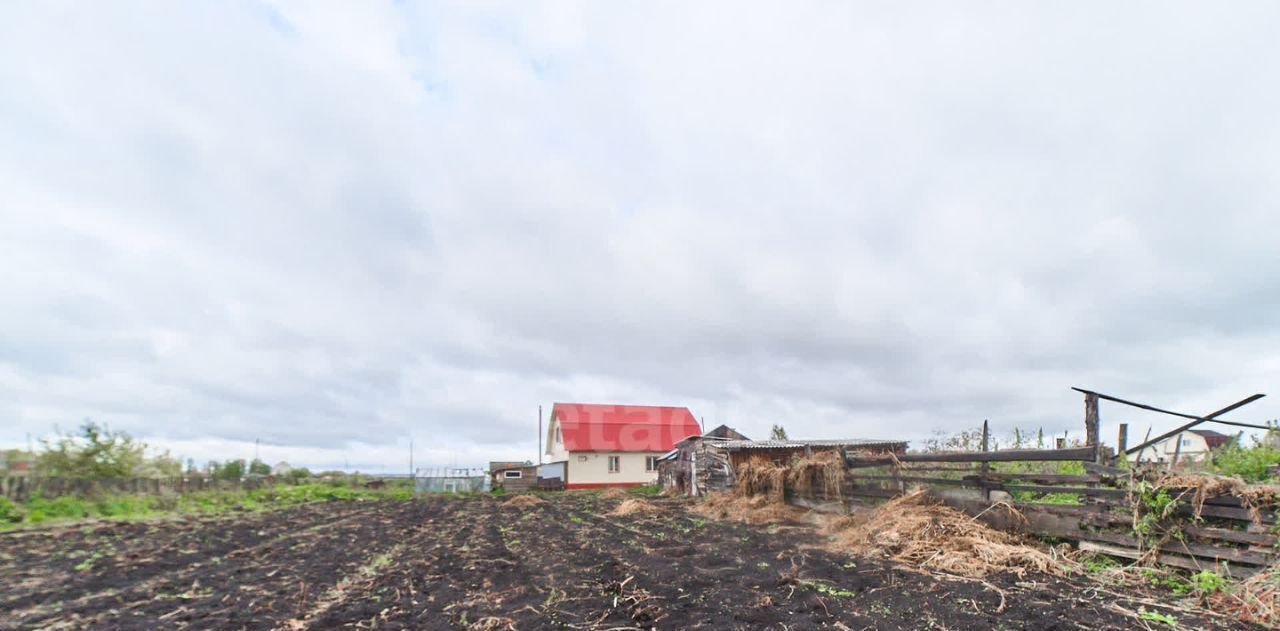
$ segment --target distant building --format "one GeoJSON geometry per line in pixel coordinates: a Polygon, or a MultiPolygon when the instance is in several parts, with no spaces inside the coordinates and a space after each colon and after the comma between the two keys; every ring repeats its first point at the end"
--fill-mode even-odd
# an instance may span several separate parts
{"type": "Polygon", "coordinates": [[[528,462],[521,463],[499,462],[491,462],[489,472],[492,479],[490,484],[494,488],[501,488],[512,490],[534,488],[538,487],[539,466],[528,462]]]}
{"type": "Polygon", "coordinates": [[[1202,461],[1209,456],[1211,450],[1234,441],[1236,437],[1211,430],[1191,429],[1151,445],[1132,457],[1136,460],[1140,457],[1143,462],[1172,462],[1176,454],[1178,461],[1202,461]]]}
{"type": "Polygon", "coordinates": [[[732,486],[733,477],[727,452],[717,447],[728,440],[749,440],[746,436],[725,425],[722,425],[700,436],[691,436],[677,442],[673,450],[658,458],[659,483],[663,488],[691,496],[698,496],[710,490],[726,489],[732,486]]]}
{"type": "Polygon", "coordinates": [[[698,422],[687,408],[675,407],[556,403],[552,409],[546,437],[546,454],[552,463],[563,463],[564,487],[572,489],[633,486],[657,483],[657,459],[672,449],[678,440],[702,434],[698,422]]]}
{"type": "Polygon", "coordinates": [[[293,471],[294,468],[288,462],[281,461],[271,468],[271,475],[281,477],[286,476],[293,471]]]}

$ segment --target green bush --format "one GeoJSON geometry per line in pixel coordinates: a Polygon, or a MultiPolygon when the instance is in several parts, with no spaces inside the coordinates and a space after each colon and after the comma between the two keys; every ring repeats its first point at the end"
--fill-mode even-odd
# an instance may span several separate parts
{"type": "Polygon", "coordinates": [[[7,523],[17,523],[22,521],[24,516],[24,512],[21,507],[10,500],[0,496],[0,524],[7,523]]]}
{"type": "Polygon", "coordinates": [[[50,499],[39,497],[33,498],[27,502],[27,521],[31,523],[41,523],[46,521],[55,520],[81,519],[90,516],[90,511],[81,499],[71,496],[62,496],[50,499]]]}
{"type": "Polygon", "coordinates": [[[1249,482],[1259,482],[1268,480],[1267,466],[1280,463],[1280,450],[1265,443],[1258,443],[1251,447],[1243,447],[1232,441],[1214,451],[1208,471],[1225,475],[1238,476],[1249,482]]]}

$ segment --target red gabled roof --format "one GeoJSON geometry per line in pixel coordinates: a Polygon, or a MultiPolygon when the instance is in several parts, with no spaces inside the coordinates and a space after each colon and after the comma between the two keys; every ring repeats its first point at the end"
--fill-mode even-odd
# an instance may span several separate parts
{"type": "Polygon", "coordinates": [[[567,403],[555,403],[552,410],[552,418],[560,420],[563,442],[566,450],[571,452],[588,451],[662,452],[670,451],[676,441],[701,433],[700,426],[690,411],[684,407],[633,406],[567,403]]]}

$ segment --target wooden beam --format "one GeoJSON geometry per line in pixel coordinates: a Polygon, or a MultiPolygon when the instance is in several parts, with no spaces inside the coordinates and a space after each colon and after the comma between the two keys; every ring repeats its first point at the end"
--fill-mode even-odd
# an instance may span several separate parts
{"type": "Polygon", "coordinates": [[[1126,453],[1131,453],[1139,451],[1168,438],[1179,434],[1201,423],[1212,420],[1216,417],[1242,407],[1259,399],[1266,395],[1260,394],[1255,394],[1205,416],[1197,418],[1189,423],[1151,439],[1144,441],[1144,443],[1129,449],[1126,453]]]}
{"type": "Polygon", "coordinates": [[[1019,449],[990,452],[949,452],[906,454],[897,457],[901,462],[1001,462],[1024,461],[1089,461],[1094,450],[1090,447],[1048,450],[1028,449],[1019,449]]]}

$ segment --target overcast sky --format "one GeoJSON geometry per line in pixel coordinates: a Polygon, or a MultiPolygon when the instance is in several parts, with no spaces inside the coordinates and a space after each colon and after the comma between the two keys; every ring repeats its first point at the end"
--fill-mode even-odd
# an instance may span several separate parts
{"type": "MultiPolygon", "coordinates": [[[[1248,422],[1280,417],[1280,46],[1275,3],[635,3],[17,2],[0,5],[0,446],[18,446],[91,417],[195,460],[250,456],[258,438],[264,459],[319,465],[404,467],[411,435],[420,465],[536,457],[537,408],[558,401],[685,405],[709,424],[727,423],[756,438],[779,422],[795,437],[923,438],[980,424],[1083,432],[1080,386],[1202,414],[1258,391],[1274,395],[1230,416],[1248,422]]],[[[1176,422],[1103,404],[1104,436],[1123,420],[1159,432],[1176,422]]]]}

